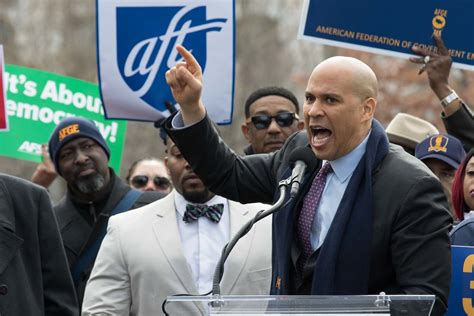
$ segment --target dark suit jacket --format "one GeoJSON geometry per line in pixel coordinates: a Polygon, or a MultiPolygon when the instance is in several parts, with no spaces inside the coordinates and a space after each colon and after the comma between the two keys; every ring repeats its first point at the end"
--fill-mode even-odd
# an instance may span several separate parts
{"type": "Polygon", "coordinates": [[[463,145],[466,152],[469,152],[470,149],[474,148],[474,115],[470,108],[463,102],[460,109],[451,115],[447,117],[442,114],[442,119],[446,129],[447,133],[456,137],[461,141],[463,145]]]}
{"type": "Polygon", "coordinates": [[[24,180],[0,173],[0,315],[59,315],[78,315],[78,309],[73,284],[70,275],[62,243],[48,194],[44,189],[24,180]]]}
{"type": "Polygon", "coordinates": [[[456,226],[454,227],[450,233],[451,241],[452,245],[465,246],[474,246],[474,217],[472,217],[462,221],[456,226]]]}
{"type": "MultiPolygon", "coordinates": [[[[89,207],[85,204],[80,204],[73,202],[69,189],[65,196],[54,208],[58,221],[59,227],[70,268],[73,268],[82,251],[86,246],[93,230],[95,226],[89,223],[81,214],[80,209],[89,207]]],[[[97,211],[106,218],[105,225],[107,225],[109,216],[114,208],[131,188],[111,170],[111,181],[113,181],[113,185],[109,195],[106,199],[105,203],[102,209],[97,211]]],[[[135,202],[131,209],[134,209],[148,204],[165,196],[163,193],[155,192],[144,192],[135,202]]],[[[77,297],[81,305],[86,283],[89,278],[92,268],[92,264],[81,276],[81,281],[76,286],[77,297]]]]}
{"type": "MultiPolygon", "coordinates": [[[[445,196],[440,183],[424,164],[405,152],[398,145],[390,145],[389,153],[373,174],[373,188],[374,212],[369,281],[369,294],[377,294],[382,291],[391,294],[433,294],[437,295],[436,314],[440,314],[446,308],[449,291],[451,270],[450,243],[448,234],[452,221],[445,196]]],[[[272,203],[278,197],[277,184],[289,170],[289,155],[295,148],[308,145],[306,132],[302,131],[291,136],[280,151],[270,154],[239,157],[222,142],[207,119],[186,128],[173,130],[169,119],[166,126],[170,135],[194,170],[212,191],[227,198],[245,203],[256,202],[272,203]]],[[[291,246],[294,239],[293,226],[294,212],[300,212],[295,203],[279,211],[273,218],[273,275],[271,287],[272,294],[292,294],[290,286],[291,246]]],[[[312,176],[307,176],[301,192],[305,191],[312,180],[312,176]]],[[[295,200],[301,199],[303,193],[299,193],[295,200]]]]}

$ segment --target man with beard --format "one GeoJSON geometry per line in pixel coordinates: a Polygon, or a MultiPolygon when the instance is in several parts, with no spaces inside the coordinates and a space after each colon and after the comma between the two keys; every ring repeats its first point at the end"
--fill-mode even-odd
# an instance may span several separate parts
{"type": "Polygon", "coordinates": [[[304,122],[298,120],[299,106],[298,101],[292,92],[284,88],[271,86],[258,89],[251,94],[247,99],[245,103],[245,114],[246,122],[241,125],[242,132],[249,144],[244,150],[245,154],[249,155],[251,154],[268,153],[275,151],[281,148],[288,137],[304,127],[304,122]]]}
{"type": "MultiPolygon", "coordinates": [[[[103,313],[109,315],[161,315],[161,303],[170,295],[187,293],[197,295],[211,291],[213,274],[222,249],[234,234],[259,211],[268,206],[259,203],[243,205],[226,199],[211,192],[194,173],[174,143],[168,139],[165,163],[174,186],[174,190],[164,198],[139,209],[114,216],[110,220],[106,236],[103,242],[86,289],[83,306],[83,315],[93,315],[103,313]]],[[[225,264],[225,271],[221,285],[222,295],[260,295],[269,294],[271,273],[271,217],[267,217],[255,225],[236,245],[225,264]]],[[[199,304],[187,304],[168,308],[169,314],[188,315],[206,314],[204,307],[199,304]]]]}
{"type": "Polygon", "coordinates": [[[82,302],[85,285],[88,279],[96,256],[107,227],[108,219],[111,215],[122,212],[145,205],[164,196],[161,192],[147,192],[143,193],[133,190],[108,167],[108,162],[110,155],[110,150],[99,130],[92,121],[77,117],[70,117],[61,121],[52,133],[49,142],[49,153],[57,172],[67,183],[67,193],[58,204],[54,207],[69,265],[76,288],[78,301],[82,302]]]}

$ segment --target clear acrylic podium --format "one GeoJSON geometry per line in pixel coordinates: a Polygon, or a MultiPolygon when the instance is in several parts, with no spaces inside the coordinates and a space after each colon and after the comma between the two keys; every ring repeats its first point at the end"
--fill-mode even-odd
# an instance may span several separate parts
{"type": "Polygon", "coordinates": [[[169,315],[215,315],[219,314],[238,315],[322,315],[329,315],[333,316],[340,315],[414,315],[419,316],[430,315],[435,299],[435,295],[386,295],[382,293],[378,295],[356,296],[252,296],[241,295],[229,296],[224,295],[218,296],[169,296],[166,306],[166,310],[169,315]]]}

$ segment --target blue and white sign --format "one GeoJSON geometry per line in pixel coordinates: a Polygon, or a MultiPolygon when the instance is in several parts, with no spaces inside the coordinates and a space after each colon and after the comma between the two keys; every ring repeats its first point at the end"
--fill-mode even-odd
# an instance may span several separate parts
{"type": "Polygon", "coordinates": [[[474,70],[474,29],[473,25],[474,9],[474,0],[398,0],[394,1],[372,0],[305,0],[299,31],[299,37],[324,44],[407,58],[414,55],[410,49],[415,43],[431,51],[436,52],[437,48],[432,39],[433,34],[441,35],[456,67],[474,70]]]}
{"type": "Polygon", "coordinates": [[[169,115],[166,103],[170,103],[179,108],[174,100],[170,89],[166,83],[165,75],[166,71],[182,60],[175,48],[179,43],[190,50],[202,67],[204,84],[202,98],[210,117],[219,124],[230,124],[232,116],[234,83],[234,0],[229,0],[171,1],[155,0],[97,0],[97,25],[99,82],[106,118],[124,119],[144,121],[156,121],[169,115]]]}
{"type": "Polygon", "coordinates": [[[452,268],[451,283],[448,307],[448,311],[445,316],[472,315],[474,314],[474,247],[466,246],[452,246],[452,268]]]}

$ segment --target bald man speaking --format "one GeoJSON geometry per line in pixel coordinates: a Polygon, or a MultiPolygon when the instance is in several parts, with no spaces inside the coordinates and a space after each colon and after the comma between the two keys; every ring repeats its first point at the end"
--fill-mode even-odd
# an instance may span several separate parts
{"type": "Polygon", "coordinates": [[[166,72],[166,79],[181,109],[179,113],[167,121],[168,132],[194,170],[213,192],[242,203],[255,202],[273,203],[278,199],[278,182],[292,175],[290,156],[295,149],[307,147],[315,167],[306,169],[299,191],[294,198],[287,194],[284,206],[273,218],[273,258],[271,294],[280,295],[296,294],[337,295],[392,294],[433,294],[437,297],[432,315],[442,315],[447,307],[451,270],[448,232],[452,223],[441,184],[425,166],[398,146],[389,144],[383,128],[374,117],[377,101],[377,79],[370,67],[357,59],[346,57],[332,57],[317,65],[310,76],[305,93],[304,116],[306,129],[291,136],[281,150],[270,154],[239,157],[219,139],[201,102],[202,74],[200,66],[191,54],[181,46],[176,47],[185,60],[166,72]]]}

